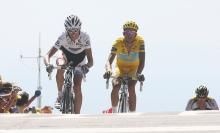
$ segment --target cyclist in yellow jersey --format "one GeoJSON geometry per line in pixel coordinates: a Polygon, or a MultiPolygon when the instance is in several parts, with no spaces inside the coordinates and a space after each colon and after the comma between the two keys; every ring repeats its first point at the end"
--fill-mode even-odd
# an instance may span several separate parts
{"type": "Polygon", "coordinates": [[[112,63],[116,56],[116,62],[114,74],[114,77],[118,77],[114,79],[113,80],[113,89],[111,94],[111,98],[113,114],[117,112],[117,107],[119,99],[118,94],[121,84],[119,78],[124,76],[128,76],[132,78],[132,80],[128,82],[129,102],[129,108],[130,112],[135,112],[136,108],[136,98],[135,87],[137,80],[142,81],[144,81],[144,76],[145,75],[141,74],[144,68],[145,64],[145,47],[143,38],[137,34],[138,29],[138,25],[135,22],[131,21],[127,21],[123,26],[123,37],[118,38],[114,43],[112,47],[111,52],[109,56],[105,68],[106,66],[106,71],[104,75],[103,76],[105,79],[110,77],[112,74],[112,63]]]}

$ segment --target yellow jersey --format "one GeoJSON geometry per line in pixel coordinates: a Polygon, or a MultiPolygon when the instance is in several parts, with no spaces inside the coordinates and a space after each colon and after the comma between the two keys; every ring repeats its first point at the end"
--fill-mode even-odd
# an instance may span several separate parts
{"type": "Polygon", "coordinates": [[[117,54],[116,55],[116,59],[117,57],[116,64],[116,69],[118,69],[119,73],[124,73],[136,74],[137,69],[139,65],[139,53],[141,52],[145,52],[145,46],[143,38],[137,35],[134,41],[132,46],[128,52],[128,50],[125,45],[124,38],[125,37],[121,37],[117,39],[114,43],[112,47],[111,53],[117,54]]]}

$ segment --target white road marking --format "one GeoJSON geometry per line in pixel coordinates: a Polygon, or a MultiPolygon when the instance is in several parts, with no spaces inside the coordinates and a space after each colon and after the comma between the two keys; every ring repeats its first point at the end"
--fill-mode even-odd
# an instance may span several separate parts
{"type": "Polygon", "coordinates": [[[49,132],[58,133],[62,132],[69,133],[114,133],[134,133],[143,132],[147,133],[152,132],[158,133],[165,132],[180,132],[185,131],[183,132],[201,131],[220,131],[220,126],[190,126],[185,127],[181,126],[178,126],[174,127],[144,127],[126,128],[77,128],[59,129],[22,129],[4,130],[0,130],[0,133],[33,133],[46,132],[51,133],[49,132]]]}

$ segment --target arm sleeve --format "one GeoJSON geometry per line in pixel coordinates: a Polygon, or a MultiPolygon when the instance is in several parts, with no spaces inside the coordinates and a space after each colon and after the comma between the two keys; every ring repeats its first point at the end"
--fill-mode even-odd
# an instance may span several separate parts
{"type": "Polygon", "coordinates": [[[187,104],[186,108],[184,109],[187,111],[191,111],[192,109],[193,100],[191,99],[190,99],[187,104]]]}
{"type": "Polygon", "coordinates": [[[219,108],[215,99],[212,99],[211,106],[213,111],[214,110],[219,110],[219,108]]]}
{"type": "Polygon", "coordinates": [[[54,45],[55,48],[60,49],[62,45],[62,41],[64,36],[62,33],[61,37],[60,35],[54,45]]]}
{"type": "Polygon", "coordinates": [[[117,46],[117,41],[115,41],[112,46],[111,51],[111,53],[116,54],[118,49],[117,46]]]}
{"type": "Polygon", "coordinates": [[[86,41],[85,45],[85,49],[87,49],[91,48],[91,43],[89,35],[86,34],[85,43],[86,41]]]}
{"type": "Polygon", "coordinates": [[[140,43],[139,52],[145,52],[145,44],[143,39],[141,39],[139,43],[140,43]]]}

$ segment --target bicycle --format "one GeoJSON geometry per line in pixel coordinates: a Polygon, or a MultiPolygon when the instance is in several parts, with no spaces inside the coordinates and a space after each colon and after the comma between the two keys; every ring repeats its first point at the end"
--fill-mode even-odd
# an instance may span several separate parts
{"type": "MultiPolygon", "coordinates": [[[[128,100],[129,102],[128,87],[128,81],[132,79],[131,77],[126,76],[118,78],[121,80],[121,84],[122,84],[120,88],[119,102],[118,107],[118,113],[127,113],[129,111],[129,107],[128,100]]],[[[140,91],[144,90],[143,89],[143,81],[139,81],[140,83],[140,91]]],[[[109,77],[106,81],[106,89],[110,88],[109,87],[109,77]]],[[[111,76],[111,78],[115,78],[117,77],[111,76]]]]}
{"type": "MultiPolygon", "coordinates": [[[[61,105],[60,110],[63,114],[69,114],[69,113],[73,114],[75,113],[74,110],[75,94],[72,88],[73,86],[73,80],[74,72],[79,69],[75,69],[77,68],[75,67],[72,66],[73,62],[69,62],[67,65],[55,66],[57,67],[52,66],[52,70],[55,69],[60,69],[65,70],[64,79],[64,83],[62,89],[61,105]]],[[[48,73],[49,79],[51,79],[51,73],[48,73]]],[[[83,72],[83,77],[85,80],[85,75],[83,72]]],[[[78,68],[80,67],[76,67],[78,68]]]]}

